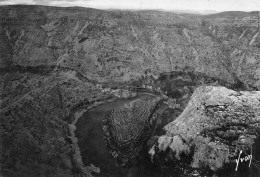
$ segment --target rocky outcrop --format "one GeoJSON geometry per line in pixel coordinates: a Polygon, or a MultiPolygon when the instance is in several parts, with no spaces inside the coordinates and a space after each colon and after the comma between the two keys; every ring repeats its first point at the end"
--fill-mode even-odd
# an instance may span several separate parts
{"type": "Polygon", "coordinates": [[[258,167],[257,161],[253,158],[260,158],[258,157],[254,157],[257,147],[254,145],[259,134],[260,122],[260,92],[251,92],[243,91],[237,92],[224,87],[202,86],[195,90],[186,108],[178,118],[164,127],[166,135],[160,137],[155,145],[151,148],[149,153],[152,155],[152,160],[155,161],[161,158],[163,153],[169,150],[168,156],[166,156],[164,160],[168,158],[174,160],[176,164],[182,162],[183,158],[188,156],[191,157],[190,161],[185,161],[193,168],[207,168],[216,171],[222,169],[228,165],[231,167],[233,172],[235,171],[238,157],[243,158],[247,157],[248,162],[249,164],[249,157],[253,156],[252,163],[258,167]]]}

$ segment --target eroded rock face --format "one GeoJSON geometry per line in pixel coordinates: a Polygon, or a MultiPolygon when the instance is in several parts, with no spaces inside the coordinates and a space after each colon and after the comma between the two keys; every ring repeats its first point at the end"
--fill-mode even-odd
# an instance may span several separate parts
{"type": "Polygon", "coordinates": [[[229,164],[233,171],[235,171],[236,160],[239,156],[240,150],[242,153],[241,158],[249,154],[253,156],[256,155],[257,147],[253,145],[258,142],[256,140],[259,135],[260,120],[259,116],[260,110],[260,92],[249,92],[245,91],[237,92],[224,87],[202,86],[195,90],[188,105],[179,117],[165,127],[166,135],[159,138],[157,143],[150,151],[153,161],[160,157],[160,153],[166,150],[170,150],[170,158],[175,160],[175,162],[182,161],[182,156],[189,156],[193,158],[188,162],[191,167],[196,168],[208,168],[214,171],[220,170],[229,164]]]}
{"type": "Polygon", "coordinates": [[[64,69],[74,70],[90,79],[101,82],[130,82],[146,75],[151,75],[157,78],[162,73],[182,70],[186,68],[233,83],[239,80],[251,86],[258,86],[259,81],[258,55],[257,50],[260,43],[257,39],[259,35],[256,24],[257,20],[257,13],[250,13],[238,16],[236,21],[229,17],[215,16],[189,16],[157,11],[141,12],[104,11],[92,9],[76,8],[66,8],[62,9],[54,7],[30,6],[4,6],[0,8],[1,13],[0,40],[4,44],[0,46],[0,56],[1,68],[7,68],[14,65],[23,66],[58,66],[64,69]],[[246,18],[250,18],[252,25],[247,22],[246,18]]]}

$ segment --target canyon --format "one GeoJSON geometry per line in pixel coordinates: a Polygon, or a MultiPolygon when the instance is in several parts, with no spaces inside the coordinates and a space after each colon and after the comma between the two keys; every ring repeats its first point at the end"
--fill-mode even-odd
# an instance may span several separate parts
{"type": "Polygon", "coordinates": [[[212,176],[241,176],[245,175],[258,176],[260,167],[259,136],[259,123],[260,55],[260,36],[258,17],[259,12],[224,12],[210,15],[182,14],[152,10],[136,11],[102,10],[78,7],[58,7],[19,5],[0,6],[0,143],[0,176],[116,176],[212,176]],[[241,163],[236,173],[235,168],[240,149],[248,153],[248,146],[253,147],[252,169],[241,163]]]}

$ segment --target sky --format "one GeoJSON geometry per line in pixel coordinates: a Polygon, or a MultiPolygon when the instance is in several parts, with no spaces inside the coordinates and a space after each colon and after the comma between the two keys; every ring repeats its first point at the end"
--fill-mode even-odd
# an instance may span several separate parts
{"type": "Polygon", "coordinates": [[[203,11],[260,11],[260,0],[0,0],[0,5],[23,4],[43,5],[56,6],[79,6],[95,8],[100,9],[157,9],[170,11],[173,10],[180,10],[203,11]]]}

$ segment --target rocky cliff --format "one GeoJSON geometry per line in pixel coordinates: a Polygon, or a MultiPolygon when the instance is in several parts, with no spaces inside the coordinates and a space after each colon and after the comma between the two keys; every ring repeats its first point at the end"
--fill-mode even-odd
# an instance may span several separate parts
{"type": "Polygon", "coordinates": [[[170,161],[177,166],[182,166],[183,159],[190,158],[186,165],[199,169],[208,168],[213,171],[217,171],[217,174],[221,176],[246,176],[250,174],[249,170],[251,170],[251,175],[255,176],[260,173],[259,168],[259,153],[257,153],[259,146],[259,127],[260,123],[259,114],[259,92],[252,92],[244,91],[238,92],[222,87],[217,87],[210,86],[206,87],[199,87],[193,94],[187,106],[179,117],[164,127],[166,134],[160,137],[155,145],[149,150],[153,161],[170,161]],[[253,167],[249,168],[252,164],[253,167]],[[239,171],[239,173],[234,172],[239,171]]]}

